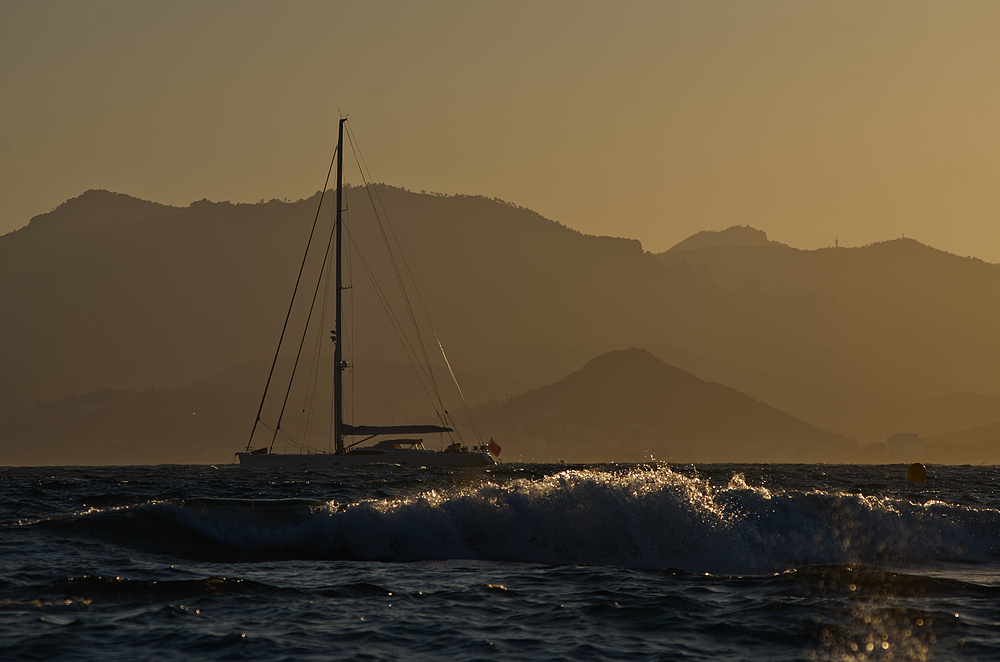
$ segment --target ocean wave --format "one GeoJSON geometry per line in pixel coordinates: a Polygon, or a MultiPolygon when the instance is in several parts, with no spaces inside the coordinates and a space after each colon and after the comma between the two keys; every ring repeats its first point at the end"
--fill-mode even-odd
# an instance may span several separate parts
{"type": "Polygon", "coordinates": [[[626,470],[569,470],[545,477],[486,483],[452,491],[427,491],[406,499],[368,499],[345,503],[304,500],[186,500],[156,502],[110,511],[97,511],[78,516],[72,525],[101,531],[123,544],[152,546],[166,553],[244,560],[298,558],[403,562],[460,558],[555,565],[572,564],[681,569],[688,572],[759,573],[820,564],[895,564],[955,561],[975,564],[995,560],[1000,549],[1000,511],[932,501],[920,504],[901,498],[815,490],[776,490],[750,485],[737,473],[726,485],[714,486],[707,479],[663,468],[626,470]]]}
{"type": "Polygon", "coordinates": [[[59,608],[69,610],[88,609],[96,604],[113,603],[144,604],[187,601],[226,595],[244,596],[274,591],[270,587],[245,579],[213,576],[202,579],[178,580],[142,580],[94,575],[83,575],[77,577],[59,578],[45,584],[21,586],[4,590],[0,595],[0,611],[19,611],[32,608],[45,611],[59,608]]]}

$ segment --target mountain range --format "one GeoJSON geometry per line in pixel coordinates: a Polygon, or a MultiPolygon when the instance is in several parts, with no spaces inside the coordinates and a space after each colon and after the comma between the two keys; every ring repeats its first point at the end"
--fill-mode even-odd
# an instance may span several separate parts
{"type": "MultiPolygon", "coordinates": [[[[662,362],[704,382],[722,384],[825,433],[825,439],[855,439],[859,450],[897,431],[916,431],[950,452],[942,461],[1000,461],[1000,446],[990,426],[1000,421],[1000,313],[993,304],[1000,293],[1000,267],[902,239],[861,247],[799,250],[768,239],[764,232],[746,227],[697,234],[662,254],[650,254],[632,239],[585,235],[521,207],[485,197],[420,194],[380,184],[373,191],[420,287],[420,298],[462,379],[468,405],[481,404],[506,425],[527,392],[559,383],[593,359],[628,347],[643,348],[662,362]]],[[[248,374],[266,374],[317,207],[317,199],[239,204],[203,201],[175,208],[105,191],[89,191],[0,239],[0,408],[0,445],[10,453],[24,445],[32,423],[58,418],[53,410],[94,392],[113,402],[118,394],[184,391],[213,378],[219,393],[244,393],[226,407],[254,411],[248,374]],[[239,366],[259,366],[236,378],[239,366]]],[[[361,247],[382,241],[365,189],[347,190],[352,241],[361,247]]],[[[357,356],[389,367],[402,360],[394,335],[384,325],[364,334],[357,356]]],[[[353,283],[357,319],[385,318],[364,278],[353,283]]],[[[413,404],[402,396],[371,411],[390,416],[394,406],[408,412],[413,404]]],[[[841,443],[844,459],[871,460],[871,455],[841,443]]],[[[155,461],[191,461],[193,449],[155,461]]],[[[372,270],[386,266],[366,252],[372,270]]],[[[608,418],[607,430],[622,425],[608,418]]]]}

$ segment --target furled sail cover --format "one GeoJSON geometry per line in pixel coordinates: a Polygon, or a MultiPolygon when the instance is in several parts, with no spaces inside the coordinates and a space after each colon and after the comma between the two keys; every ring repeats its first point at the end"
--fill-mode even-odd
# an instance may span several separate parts
{"type": "Polygon", "coordinates": [[[359,435],[414,434],[426,434],[452,432],[452,428],[433,425],[412,425],[390,426],[356,426],[344,424],[340,427],[343,435],[359,435]]]}

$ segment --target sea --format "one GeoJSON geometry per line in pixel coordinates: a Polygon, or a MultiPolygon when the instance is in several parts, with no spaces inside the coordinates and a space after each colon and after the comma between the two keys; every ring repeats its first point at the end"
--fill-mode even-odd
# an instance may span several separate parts
{"type": "Polygon", "coordinates": [[[652,463],[591,465],[505,464],[489,469],[420,469],[390,466],[317,470],[251,470],[234,466],[0,467],[0,660],[525,660],[1000,660],[1000,494],[997,467],[930,465],[926,483],[907,482],[905,465],[680,465],[652,463]]]}

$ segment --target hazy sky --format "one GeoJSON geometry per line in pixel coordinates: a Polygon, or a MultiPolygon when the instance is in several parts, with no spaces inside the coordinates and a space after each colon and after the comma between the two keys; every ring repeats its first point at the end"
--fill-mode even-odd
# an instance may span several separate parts
{"type": "Polygon", "coordinates": [[[725,2],[412,2],[185,2],[0,0],[0,235],[92,187],[180,206],[202,198],[238,201],[306,197],[320,188],[333,147],[339,110],[347,113],[376,180],[415,190],[497,196],[582,231],[639,238],[647,250],[661,251],[699,230],[749,224],[792,246],[859,245],[905,235],[948,251],[1000,261],[1000,2],[741,1],[725,2]]]}

